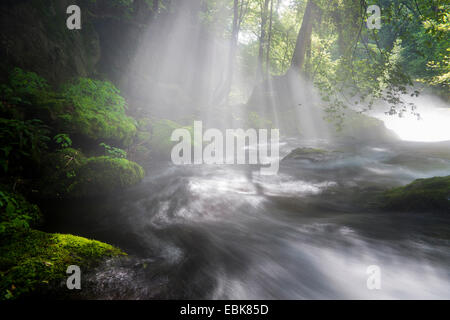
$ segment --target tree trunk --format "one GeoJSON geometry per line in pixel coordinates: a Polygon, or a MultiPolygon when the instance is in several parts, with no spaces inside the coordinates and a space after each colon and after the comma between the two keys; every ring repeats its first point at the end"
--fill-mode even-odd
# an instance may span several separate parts
{"type": "Polygon", "coordinates": [[[235,58],[238,43],[239,29],[240,22],[239,21],[239,0],[234,0],[233,12],[233,16],[232,35],[230,41],[230,45],[228,63],[228,72],[226,81],[225,86],[225,95],[226,101],[228,104],[228,98],[231,90],[231,86],[233,78],[235,58]]]}
{"type": "Polygon", "coordinates": [[[260,41],[259,46],[258,63],[258,67],[257,74],[258,78],[263,78],[264,72],[264,52],[266,37],[267,14],[269,4],[269,0],[264,0],[264,5],[261,9],[261,22],[260,41]]]}
{"type": "Polygon", "coordinates": [[[159,11],[160,0],[153,0],[153,8],[152,6],[153,15],[156,16],[158,15],[159,11]]]}
{"type": "Polygon", "coordinates": [[[308,0],[307,6],[305,12],[300,30],[297,38],[296,45],[291,63],[291,66],[288,72],[293,71],[299,73],[302,71],[305,61],[305,55],[308,45],[311,41],[313,23],[317,14],[317,8],[313,1],[314,0],[308,0]]]}
{"type": "Polygon", "coordinates": [[[275,0],[271,0],[270,3],[270,8],[269,23],[268,36],[267,47],[266,66],[266,74],[268,78],[270,71],[270,52],[272,36],[273,15],[273,1],[275,0]]]}
{"type": "Polygon", "coordinates": [[[238,38],[241,24],[243,17],[245,13],[243,0],[233,0],[233,13],[232,32],[229,45],[228,60],[227,67],[224,73],[224,77],[221,83],[215,91],[214,96],[214,102],[217,104],[225,103],[228,104],[228,100],[231,89],[234,71],[235,63],[236,52],[238,47],[238,38]]]}

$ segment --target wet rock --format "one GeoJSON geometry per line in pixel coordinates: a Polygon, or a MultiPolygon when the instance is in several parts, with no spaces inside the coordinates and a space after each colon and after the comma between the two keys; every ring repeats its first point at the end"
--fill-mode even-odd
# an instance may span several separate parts
{"type": "Polygon", "coordinates": [[[450,213],[450,176],[445,177],[435,177],[427,179],[420,179],[416,180],[410,184],[403,187],[394,188],[384,193],[382,198],[383,202],[382,207],[389,209],[393,209],[401,211],[408,211],[412,212],[423,211],[441,212],[450,213]]]}
{"type": "Polygon", "coordinates": [[[317,162],[330,160],[336,157],[337,152],[333,152],[321,149],[312,148],[306,147],[298,148],[290,152],[287,156],[283,158],[283,161],[288,160],[306,160],[312,162],[317,162]]]}

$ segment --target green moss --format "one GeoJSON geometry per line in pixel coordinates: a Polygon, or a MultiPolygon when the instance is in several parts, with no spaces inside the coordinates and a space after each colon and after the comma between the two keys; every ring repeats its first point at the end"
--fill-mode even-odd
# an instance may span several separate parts
{"type": "Polygon", "coordinates": [[[31,229],[32,226],[36,226],[41,220],[41,214],[38,207],[30,203],[22,196],[16,193],[8,191],[3,186],[0,190],[0,300],[19,298],[49,286],[66,277],[67,266],[77,265],[83,268],[91,268],[105,258],[114,256],[125,255],[122,251],[108,244],[71,235],[55,234],[50,234],[31,229]]]}
{"type": "Polygon", "coordinates": [[[135,163],[126,159],[106,157],[96,157],[90,158],[83,162],[76,172],[76,176],[73,183],[67,189],[69,197],[82,197],[109,193],[129,187],[139,183],[143,178],[145,173],[142,167],[135,163]]]}
{"type": "Polygon", "coordinates": [[[93,140],[113,141],[122,146],[128,146],[132,143],[137,131],[136,126],[136,122],[133,118],[126,116],[125,111],[127,106],[125,101],[120,95],[119,90],[110,83],[86,78],[80,78],[72,83],[63,87],[63,93],[72,106],[64,113],[59,115],[59,119],[63,122],[64,126],[68,128],[73,132],[81,134],[93,140]]]}
{"type": "Polygon", "coordinates": [[[406,186],[392,189],[384,193],[382,200],[383,202],[382,207],[389,209],[404,211],[421,211],[450,212],[450,176],[445,177],[437,177],[426,179],[419,179],[406,186]]]}
{"type": "Polygon", "coordinates": [[[79,151],[71,148],[67,148],[48,155],[45,161],[46,165],[42,172],[42,176],[38,188],[40,196],[44,198],[74,198],[99,195],[105,194],[132,186],[140,182],[143,178],[145,173],[142,167],[135,163],[126,159],[104,156],[87,158],[79,151]]]}
{"type": "Polygon", "coordinates": [[[68,265],[78,265],[82,269],[92,267],[107,257],[125,255],[119,249],[104,243],[71,235],[55,234],[50,234],[35,230],[31,230],[25,233],[17,233],[0,245],[0,299],[14,299],[38,291],[67,277],[66,272],[68,265]]]}

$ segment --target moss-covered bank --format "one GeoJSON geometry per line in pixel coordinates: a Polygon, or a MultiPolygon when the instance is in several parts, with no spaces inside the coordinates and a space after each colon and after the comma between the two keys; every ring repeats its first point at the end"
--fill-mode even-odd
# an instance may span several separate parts
{"type": "Polygon", "coordinates": [[[443,212],[450,213],[450,176],[445,177],[435,177],[427,179],[420,179],[416,180],[410,184],[403,187],[394,188],[384,193],[382,197],[382,208],[404,211],[412,211],[410,212],[424,211],[443,212]]]}
{"type": "Polygon", "coordinates": [[[0,190],[0,300],[23,298],[46,289],[67,277],[66,270],[69,265],[77,265],[83,269],[92,267],[108,257],[124,255],[122,251],[108,244],[71,235],[63,234],[51,234],[32,229],[38,227],[41,221],[41,214],[37,206],[31,204],[22,196],[16,193],[7,191],[3,186],[0,190]]]}
{"type": "Polygon", "coordinates": [[[110,245],[97,241],[66,234],[51,234],[35,230],[31,230],[24,232],[17,232],[1,243],[0,248],[0,299],[13,299],[23,297],[45,289],[51,285],[57,285],[57,282],[67,278],[66,269],[71,265],[77,265],[84,270],[95,266],[100,262],[109,257],[124,255],[122,251],[110,245]]]}
{"type": "Polygon", "coordinates": [[[0,85],[0,180],[5,186],[0,187],[0,300],[22,298],[51,290],[67,277],[66,272],[68,265],[79,265],[84,272],[106,258],[125,254],[118,249],[108,244],[71,235],[51,234],[37,230],[44,216],[39,209],[13,190],[21,189],[25,195],[42,198],[77,198],[101,195],[124,189],[140,182],[144,176],[144,170],[137,164],[126,159],[127,152],[118,147],[128,147],[136,141],[136,120],[126,115],[126,103],[114,86],[109,82],[83,78],[78,78],[57,88],[51,88],[45,80],[36,74],[16,68],[9,74],[8,81],[0,85]]]}

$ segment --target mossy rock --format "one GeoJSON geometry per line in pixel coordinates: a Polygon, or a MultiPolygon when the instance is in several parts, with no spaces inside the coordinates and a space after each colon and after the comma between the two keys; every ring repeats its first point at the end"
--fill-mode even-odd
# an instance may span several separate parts
{"type": "Polygon", "coordinates": [[[381,205],[383,208],[396,210],[413,212],[422,211],[443,212],[450,213],[450,176],[445,177],[437,177],[426,179],[420,179],[416,180],[410,184],[403,187],[394,188],[384,193],[382,199],[383,204],[381,205]]]}
{"type": "Polygon", "coordinates": [[[183,126],[173,121],[166,119],[161,119],[152,121],[152,132],[150,144],[151,152],[152,156],[157,158],[166,159],[170,159],[171,153],[172,148],[178,143],[171,141],[171,137],[174,130],[182,128],[187,129],[191,134],[191,139],[193,139],[193,126],[183,126]]]}
{"type": "Polygon", "coordinates": [[[351,110],[347,110],[344,121],[341,128],[336,133],[336,137],[350,138],[348,137],[361,141],[393,141],[398,140],[398,136],[392,131],[387,128],[382,120],[351,110]]]}
{"type": "Polygon", "coordinates": [[[67,148],[48,155],[45,161],[46,165],[42,172],[42,178],[38,187],[39,195],[43,198],[75,198],[102,195],[121,190],[139,183],[143,178],[145,174],[143,168],[136,163],[122,158],[115,158],[106,156],[86,158],[80,151],[71,148],[67,148]]]}
{"type": "Polygon", "coordinates": [[[126,159],[114,158],[105,156],[99,157],[87,158],[78,169],[73,183],[67,189],[69,197],[81,197],[92,196],[111,193],[138,184],[143,178],[145,173],[142,167],[136,163],[126,159]]]}
{"type": "Polygon", "coordinates": [[[125,255],[122,251],[108,244],[71,235],[57,234],[50,234],[31,229],[41,222],[41,214],[38,207],[30,203],[22,196],[9,190],[5,187],[0,187],[0,300],[7,300],[21,298],[48,288],[53,285],[57,285],[61,280],[67,277],[66,272],[68,266],[76,265],[82,268],[90,268],[95,266],[106,258],[125,255]]]}
{"type": "Polygon", "coordinates": [[[6,241],[2,241],[0,245],[0,300],[17,299],[47,289],[52,285],[56,285],[67,276],[66,271],[69,265],[76,265],[83,269],[94,267],[106,258],[125,255],[122,251],[110,245],[97,241],[71,235],[57,234],[50,234],[35,230],[22,233],[16,233],[6,241]]]}
{"type": "Polygon", "coordinates": [[[62,92],[70,105],[64,112],[58,116],[63,126],[75,134],[80,134],[90,139],[97,141],[111,141],[120,146],[126,147],[131,145],[137,132],[136,120],[127,116],[125,112],[127,105],[124,98],[120,96],[120,92],[114,85],[109,82],[94,80],[86,78],[79,78],[72,83],[64,86],[62,92]]]}

